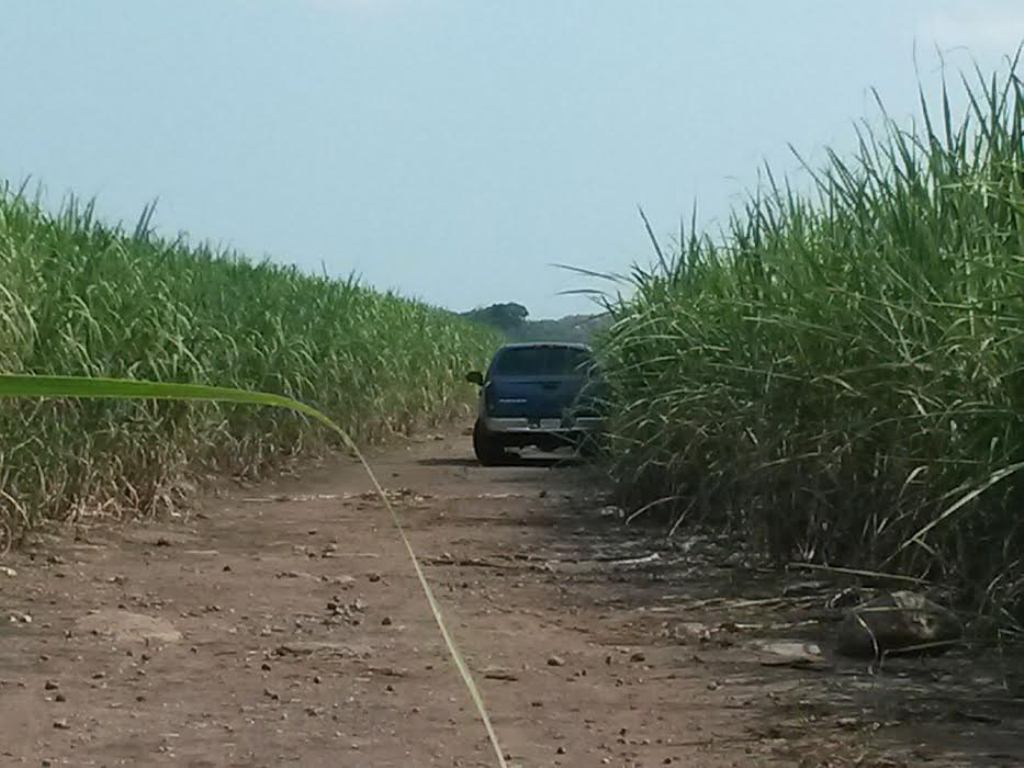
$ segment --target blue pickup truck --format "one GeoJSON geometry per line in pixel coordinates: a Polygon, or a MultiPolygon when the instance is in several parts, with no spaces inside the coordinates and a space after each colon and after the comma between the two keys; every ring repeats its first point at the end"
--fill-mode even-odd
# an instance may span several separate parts
{"type": "Polygon", "coordinates": [[[508,344],[497,350],[485,374],[473,370],[465,378],[480,387],[478,413],[473,432],[473,446],[477,459],[485,466],[498,465],[508,460],[508,449],[534,446],[543,451],[551,451],[563,446],[574,446],[585,452],[595,444],[595,436],[603,427],[602,408],[605,390],[590,348],[584,344],[552,342],[508,344]]]}

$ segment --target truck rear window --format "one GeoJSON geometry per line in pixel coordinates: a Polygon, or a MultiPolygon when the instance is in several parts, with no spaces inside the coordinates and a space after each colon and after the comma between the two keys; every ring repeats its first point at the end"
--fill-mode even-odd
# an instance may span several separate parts
{"type": "Polygon", "coordinates": [[[562,347],[524,347],[507,349],[499,353],[494,362],[493,373],[500,376],[569,375],[584,375],[593,360],[588,351],[579,349],[562,347]]]}

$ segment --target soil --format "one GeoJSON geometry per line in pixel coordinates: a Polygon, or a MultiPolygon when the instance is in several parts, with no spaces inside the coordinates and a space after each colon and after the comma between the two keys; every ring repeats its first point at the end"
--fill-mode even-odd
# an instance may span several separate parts
{"type": "MultiPolygon", "coordinates": [[[[460,436],[416,441],[378,454],[372,462],[393,496],[456,639],[477,679],[511,766],[951,766],[1024,764],[1024,703],[1013,683],[1017,662],[977,649],[883,665],[844,661],[830,651],[838,610],[827,605],[842,585],[809,571],[782,576],[745,556],[741,543],[682,529],[673,537],[623,524],[619,510],[602,505],[600,480],[588,468],[539,458],[508,467],[480,468],[472,459],[467,438],[460,436]]],[[[102,766],[493,766],[497,763],[473,707],[448,657],[400,540],[358,466],[341,457],[319,468],[270,484],[212,492],[176,519],[129,525],[93,520],[37,538],[0,567],[0,765],[102,766]]]]}

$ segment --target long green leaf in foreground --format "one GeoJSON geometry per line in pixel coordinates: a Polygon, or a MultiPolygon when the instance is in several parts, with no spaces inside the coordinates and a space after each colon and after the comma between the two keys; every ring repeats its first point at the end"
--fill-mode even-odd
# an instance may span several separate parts
{"type": "Polygon", "coordinates": [[[224,402],[290,409],[305,415],[336,433],[356,456],[365,470],[382,502],[389,511],[392,521],[401,538],[448,651],[471,697],[485,728],[499,766],[506,768],[504,754],[482,698],[465,661],[445,623],[442,613],[397,513],[365,457],[344,429],[320,411],[301,402],[279,395],[213,386],[101,378],[0,374],[0,397],[133,399],[224,402]]]}

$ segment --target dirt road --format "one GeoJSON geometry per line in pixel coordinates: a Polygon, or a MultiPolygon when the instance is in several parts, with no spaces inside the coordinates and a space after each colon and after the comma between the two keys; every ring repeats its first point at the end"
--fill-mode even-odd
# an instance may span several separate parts
{"type": "MultiPolygon", "coordinates": [[[[614,510],[601,509],[600,489],[584,469],[537,463],[485,470],[472,463],[465,437],[416,442],[375,457],[375,465],[394,496],[452,628],[478,679],[511,764],[522,766],[1015,765],[1024,763],[1021,713],[993,674],[982,675],[969,657],[919,663],[872,677],[862,666],[845,665],[810,644],[827,636],[814,584],[795,585],[790,598],[726,543],[699,536],[664,537],[624,531],[614,510]]],[[[493,766],[484,732],[444,650],[399,540],[357,466],[341,460],[296,479],[208,496],[186,517],[156,524],[80,526],[77,535],[46,536],[4,560],[0,583],[0,765],[149,766],[493,766]]]]}

